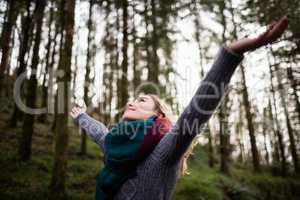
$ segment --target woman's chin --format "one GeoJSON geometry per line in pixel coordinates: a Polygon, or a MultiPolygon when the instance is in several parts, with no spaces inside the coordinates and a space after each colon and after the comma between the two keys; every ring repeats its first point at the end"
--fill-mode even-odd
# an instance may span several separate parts
{"type": "Polygon", "coordinates": [[[128,115],[127,113],[123,114],[122,119],[123,120],[134,120],[137,118],[135,116],[128,113],[128,115]]]}

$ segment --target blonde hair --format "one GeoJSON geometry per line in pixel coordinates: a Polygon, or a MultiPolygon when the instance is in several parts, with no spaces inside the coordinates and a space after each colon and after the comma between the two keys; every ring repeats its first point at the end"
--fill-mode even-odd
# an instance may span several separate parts
{"type": "Polygon", "coordinates": [[[198,141],[194,139],[190,145],[189,146],[187,150],[182,157],[180,163],[180,170],[179,168],[180,173],[178,174],[178,178],[180,178],[186,175],[188,175],[191,173],[188,170],[188,162],[187,164],[188,158],[192,155],[194,155],[194,151],[193,153],[194,148],[198,143],[198,141]]]}
{"type": "MultiPolygon", "coordinates": [[[[171,109],[169,105],[157,95],[155,94],[144,94],[151,97],[155,104],[155,110],[159,113],[163,115],[163,117],[167,118],[173,125],[174,123],[174,116],[171,109]]],[[[189,145],[189,147],[188,148],[180,160],[180,164],[179,169],[178,178],[180,178],[186,175],[189,175],[190,173],[188,170],[188,166],[187,161],[190,155],[194,155],[193,150],[197,143],[195,140],[189,145]]]]}
{"type": "Polygon", "coordinates": [[[157,95],[155,94],[146,94],[148,97],[149,95],[154,102],[155,104],[155,110],[159,113],[163,115],[163,117],[167,118],[170,122],[172,122],[173,125],[174,123],[174,116],[171,109],[169,105],[157,95]]]}

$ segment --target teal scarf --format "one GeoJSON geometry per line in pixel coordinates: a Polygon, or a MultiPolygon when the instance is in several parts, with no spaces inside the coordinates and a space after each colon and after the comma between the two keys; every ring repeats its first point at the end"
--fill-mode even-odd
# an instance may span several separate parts
{"type": "Polygon", "coordinates": [[[112,127],[112,128],[106,136],[104,141],[105,149],[105,166],[99,173],[96,179],[96,200],[104,200],[113,199],[113,196],[118,190],[125,181],[130,178],[136,175],[136,167],[138,162],[137,158],[142,144],[147,133],[154,123],[157,116],[153,115],[147,119],[139,120],[125,120],[118,123],[112,127]]]}

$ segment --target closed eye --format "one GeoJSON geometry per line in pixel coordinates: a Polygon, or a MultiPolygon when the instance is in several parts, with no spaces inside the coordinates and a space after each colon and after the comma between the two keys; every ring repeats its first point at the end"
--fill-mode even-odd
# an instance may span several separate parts
{"type": "Polygon", "coordinates": [[[145,99],[143,98],[138,98],[138,102],[139,101],[145,102],[145,99]]]}

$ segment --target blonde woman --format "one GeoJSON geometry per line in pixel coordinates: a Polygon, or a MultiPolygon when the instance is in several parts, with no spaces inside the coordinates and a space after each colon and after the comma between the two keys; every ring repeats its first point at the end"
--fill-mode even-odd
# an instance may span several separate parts
{"type": "Polygon", "coordinates": [[[100,172],[97,177],[96,192],[96,200],[104,199],[125,200],[135,199],[136,200],[166,200],[170,199],[174,190],[180,169],[184,169],[183,160],[185,156],[189,154],[189,147],[195,137],[200,131],[204,123],[207,122],[213,112],[219,103],[224,93],[224,88],[229,82],[236,68],[243,58],[245,52],[254,50],[262,46],[273,42],[280,37],[288,25],[288,20],[286,16],[281,18],[278,22],[271,24],[264,33],[252,39],[247,38],[236,41],[227,46],[222,46],[214,63],[189,103],[174,125],[170,121],[167,116],[165,108],[158,96],[150,94],[144,94],[139,96],[133,101],[128,103],[121,120],[112,129],[108,130],[104,124],[93,119],[85,113],[85,107],[73,107],[71,115],[77,122],[103,150],[105,157],[105,167],[100,172]]]}

